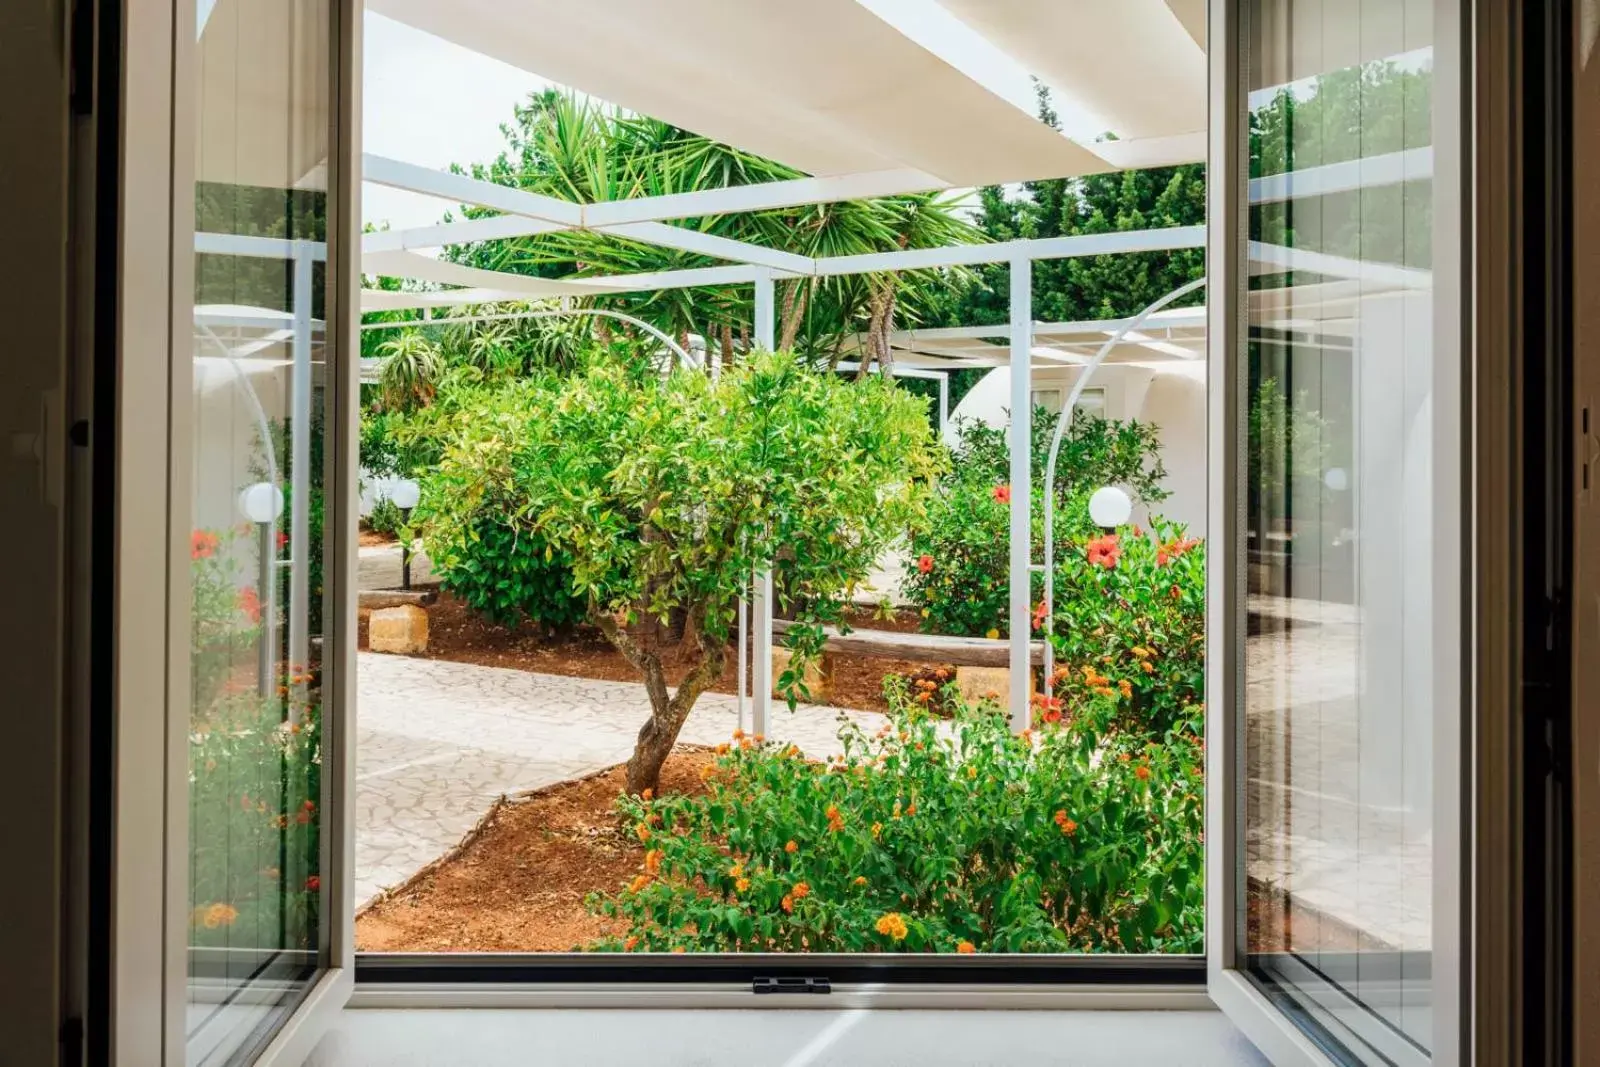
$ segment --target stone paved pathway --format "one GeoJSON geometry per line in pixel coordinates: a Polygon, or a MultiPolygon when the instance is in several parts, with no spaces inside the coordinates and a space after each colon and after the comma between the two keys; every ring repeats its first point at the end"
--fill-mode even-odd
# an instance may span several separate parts
{"type": "MultiPolygon", "coordinates": [[[[434,660],[360,652],[358,670],[355,898],[359,907],[384,888],[399,883],[456,844],[501,794],[546,786],[624,761],[631,751],[634,738],[649,705],[641,684],[566,677],[434,660]]],[[[803,705],[791,714],[780,702],[774,708],[774,735],[797,744],[809,757],[825,757],[838,751],[838,716],[845,715],[874,732],[885,720],[879,714],[803,705]]],[[[713,745],[728,739],[738,722],[734,696],[709,693],[701,696],[680,737],[687,743],[713,745]]]]}

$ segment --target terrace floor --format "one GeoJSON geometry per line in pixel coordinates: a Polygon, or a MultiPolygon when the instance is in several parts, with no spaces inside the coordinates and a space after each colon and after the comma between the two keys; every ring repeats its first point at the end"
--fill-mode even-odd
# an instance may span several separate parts
{"type": "MultiPolygon", "coordinates": [[[[500,795],[539,788],[624,762],[649,708],[642,684],[586,679],[376,653],[359,653],[358,674],[355,899],[359,908],[384,888],[399,883],[453,847],[500,795]]],[[[820,759],[840,751],[837,731],[841,714],[873,732],[886,720],[879,714],[803,705],[792,713],[775,701],[773,732],[811,757],[820,759]]],[[[736,697],[710,693],[701,696],[679,739],[687,744],[714,745],[728,739],[739,722],[736,697]]]]}

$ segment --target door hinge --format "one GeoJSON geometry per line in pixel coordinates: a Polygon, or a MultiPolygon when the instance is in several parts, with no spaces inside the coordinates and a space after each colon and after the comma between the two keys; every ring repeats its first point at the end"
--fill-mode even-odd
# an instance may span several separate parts
{"type": "Polygon", "coordinates": [[[755,977],[752,982],[752,992],[756,994],[813,994],[824,995],[832,993],[829,979],[822,977],[755,977]]]}

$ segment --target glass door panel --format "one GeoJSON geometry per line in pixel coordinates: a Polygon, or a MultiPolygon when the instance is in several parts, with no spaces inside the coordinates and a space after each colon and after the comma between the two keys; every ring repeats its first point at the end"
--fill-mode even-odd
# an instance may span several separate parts
{"type": "Polygon", "coordinates": [[[1435,229],[1449,218],[1435,211],[1435,6],[1399,0],[1347,3],[1249,0],[1238,7],[1248,180],[1243,278],[1236,282],[1232,445],[1242,457],[1234,542],[1239,586],[1227,619],[1242,646],[1232,697],[1236,819],[1234,961],[1257,990],[1324,1049],[1362,1063],[1427,1063],[1434,1048],[1434,942],[1436,722],[1454,711],[1454,690],[1439,681],[1455,658],[1463,624],[1438,567],[1459,540],[1461,497],[1448,482],[1454,352],[1435,344],[1435,229]]]}
{"type": "Polygon", "coordinates": [[[188,498],[173,501],[190,532],[191,604],[189,722],[187,734],[188,818],[187,1050],[190,1063],[239,1062],[263,1048],[328,964],[323,792],[324,483],[330,343],[327,325],[328,171],[335,4],[330,0],[200,0],[196,12],[193,78],[192,136],[194,237],[192,330],[184,330],[175,357],[192,359],[192,395],[173,414],[188,421],[188,498]]]}

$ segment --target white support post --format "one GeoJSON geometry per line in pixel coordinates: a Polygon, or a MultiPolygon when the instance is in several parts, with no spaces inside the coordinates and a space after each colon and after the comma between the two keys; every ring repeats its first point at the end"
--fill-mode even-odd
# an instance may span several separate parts
{"type": "Polygon", "coordinates": [[[1030,510],[1031,462],[1031,389],[1030,370],[1032,339],[1032,260],[1019,256],[1010,261],[1010,370],[1011,374],[1010,427],[1009,623],[1010,721],[1016,733],[1028,728],[1031,724],[1029,675],[1031,563],[1030,510]]]}
{"type": "MultiPolygon", "coordinates": [[[[754,575],[753,609],[752,690],[752,733],[766,736],[770,729],[772,690],[772,577],[770,569],[761,569],[754,575]]],[[[757,273],[754,283],[754,329],[752,343],[758,349],[771,351],[775,337],[774,308],[774,286],[771,273],[762,269],[757,273]]]]}
{"type": "Polygon", "coordinates": [[[289,479],[291,487],[290,578],[288,632],[289,638],[288,656],[293,670],[303,671],[309,663],[309,481],[314,476],[310,468],[312,371],[311,362],[313,275],[313,258],[304,247],[296,247],[293,263],[293,324],[289,479]]]}

